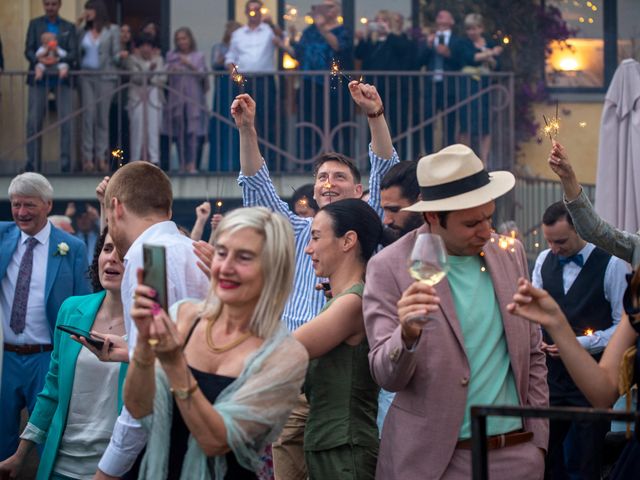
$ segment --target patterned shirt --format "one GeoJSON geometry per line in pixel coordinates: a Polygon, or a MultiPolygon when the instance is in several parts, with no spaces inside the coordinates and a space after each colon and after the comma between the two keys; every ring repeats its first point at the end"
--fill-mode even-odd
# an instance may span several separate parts
{"type": "MultiPolygon", "coordinates": [[[[341,25],[331,29],[331,33],[337,38],[339,47],[337,51],[334,51],[314,24],[305,29],[299,41],[292,43],[296,58],[300,63],[300,70],[305,71],[320,71],[329,70],[334,59],[342,69],[348,69],[352,67],[350,54],[352,45],[352,40],[350,32],[343,26],[341,25]]],[[[317,81],[322,84],[320,76],[317,81]]]]}
{"type": "MultiPolygon", "coordinates": [[[[245,207],[258,206],[268,207],[274,211],[282,214],[288,218],[294,231],[295,243],[295,269],[293,290],[285,307],[283,315],[283,320],[290,331],[294,331],[303,324],[315,317],[319,313],[325,302],[323,291],[316,291],[315,286],[321,281],[316,275],[310,257],[303,252],[311,239],[311,224],[313,219],[300,217],[290,210],[290,206],[278,196],[265,163],[254,176],[246,176],[241,173],[238,178],[238,184],[243,188],[243,203],[245,207]]],[[[371,164],[369,183],[370,196],[368,203],[378,214],[382,219],[383,213],[380,203],[380,184],[383,177],[393,165],[399,162],[395,149],[390,160],[381,159],[369,148],[369,156],[371,164]]]]}

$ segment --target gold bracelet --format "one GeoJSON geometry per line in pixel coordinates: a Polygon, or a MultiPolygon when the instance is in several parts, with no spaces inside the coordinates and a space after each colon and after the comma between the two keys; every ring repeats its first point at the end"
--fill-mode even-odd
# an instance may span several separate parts
{"type": "Polygon", "coordinates": [[[132,358],[133,363],[138,367],[141,368],[146,368],[153,367],[155,364],[155,359],[151,361],[142,361],[139,359],[134,355],[132,358]]]}
{"type": "Polygon", "coordinates": [[[185,400],[189,398],[198,388],[197,381],[193,386],[184,389],[182,388],[176,388],[170,387],[170,392],[177,398],[181,400],[185,400]]]}

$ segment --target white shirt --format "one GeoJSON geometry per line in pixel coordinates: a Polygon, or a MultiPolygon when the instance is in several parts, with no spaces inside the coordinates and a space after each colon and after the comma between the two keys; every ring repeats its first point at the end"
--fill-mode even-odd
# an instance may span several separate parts
{"type": "Polygon", "coordinates": [[[229,49],[225,57],[225,65],[232,63],[237,66],[240,73],[259,72],[268,72],[275,71],[275,46],[273,42],[275,35],[270,27],[266,23],[262,23],[254,29],[244,26],[236,30],[232,35],[229,49]]]}
{"type": "Polygon", "coordinates": [[[51,224],[47,221],[45,227],[34,236],[38,241],[33,250],[33,263],[26,314],[25,328],[22,333],[17,334],[10,328],[10,322],[15,290],[21,261],[27,248],[26,242],[30,237],[21,231],[20,239],[7,268],[6,273],[1,283],[0,304],[3,315],[3,324],[4,342],[21,345],[26,344],[51,344],[51,337],[49,323],[46,315],[45,292],[51,224]]]}
{"type": "MultiPolygon", "coordinates": [[[[208,292],[210,282],[197,266],[197,258],[194,253],[192,240],[181,233],[172,220],[155,224],[147,229],[134,241],[124,258],[125,269],[121,285],[121,292],[125,324],[131,356],[137,340],[137,331],[130,314],[133,302],[133,294],[137,285],[137,270],[143,267],[143,243],[166,246],[167,288],[169,305],[186,298],[204,299],[208,292]]],[[[138,455],[146,443],[147,433],[124,406],[116,422],[110,442],[98,466],[101,471],[113,476],[120,477],[130,469],[138,455]]]]}
{"type": "Polygon", "coordinates": [[[91,32],[87,31],[84,36],[81,42],[81,45],[84,51],[81,61],[81,69],[87,69],[96,70],[100,68],[99,52],[100,36],[94,37],[91,32]]]}
{"type": "Polygon", "coordinates": [[[118,413],[118,382],[121,363],[111,362],[102,362],[86,348],[81,348],[76,361],[75,373],[68,411],[68,416],[58,450],[53,472],[67,477],[90,480],[94,477],[98,463],[109,442],[118,413]]]}
{"type": "Polygon", "coordinates": [[[444,45],[448,46],[450,41],[451,33],[452,33],[450,29],[448,30],[440,31],[436,31],[435,34],[434,42],[433,47],[435,48],[439,43],[439,37],[440,35],[444,35],[444,45]]]}
{"type": "MultiPolygon", "coordinates": [[[[439,37],[443,34],[444,45],[448,47],[450,40],[452,31],[450,30],[439,31],[435,32],[435,35],[432,48],[433,46],[434,52],[438,44],[439,46],[439,37]]],[[[442,76],[443,68],[436,68],[434,76],[432,81],[438,82],[442,81],[444,77],[442,76]]],[[[437,52],[435,55],[439,55],[437,52]]],[[[440,58],[444,58],[440,56],[440,58]]]]}
{"type": "MultiPolygon", "coordinates": [[[[604,278],[604,296],[611,305],[612,317],[612,326],[605,330],[599,330],[588,336],[578,336],[577,340],[591,354],[599,353],[604,350],[621,319],[623,308],[622,299],[627,286],[626,274],[631,271],[629,264],[619,258],[612,255],[606,267],[604,278]]],[[[582,269],[572,261],[563,266],[563,286],[565,295],[573,284],[582,269]]],[[[537,288],[544,288],[541,273],[542,266],[551,249],[546,249],[539,254],[532,273],[532,285],[537,288]]],[[[591,253],[595,248],[594,244],[589,243],[577,253],[582,255],[585,265],[591,253]]]]}

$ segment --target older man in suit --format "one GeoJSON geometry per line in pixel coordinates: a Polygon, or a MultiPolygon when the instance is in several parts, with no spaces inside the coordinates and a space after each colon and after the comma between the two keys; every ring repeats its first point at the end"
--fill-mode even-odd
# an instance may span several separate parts
{"type": "Polygon", "coordinates": [[[24,173],[14,178],[8,188],[14,222],[0,222],[0,307],[4,340],[2,383],[0,393],[0,461],[14,453],[17,447],[20,413],[25,406],[31,411],[35,405],[36,396],[42,389],[49,364],[53,333],[59,308],[67,296],[89,294],[89,283],[86,271],[86,252],[84,244],[74,237],[52,226],[46,217],[52,209],[53,189],[46,178],[36,173],[24,173]]]}
{"type": "MultiPolygon", "coordinates": [[[[467,479],[471,478],[470,423],[470,405],[479,404],[547,406],[548,402],[545,357],[540,348],[541,332],[507,312],[506,307],[515,292],[518,278],[527,276],[527,264],[522,245],[517,241],[512,251],[500,249],[491,228],[491,218],[495,209],[494,199],[508,192],[516,181],[510,172],[487,172],[479,158],[466,146],[454,145],[421,159],[417,168],[422,200],[407,209],[422,213],[426,225],[409,233],[374,257],[368,264],[364,300],[365,323],[370,347],[370,365],[374,379],[386,390],[397,392],[384,423],[377,468],[377,478],[386,480],[412,478],[431,479],[467,479]],[[408,258],[417,237],[429,232],[440,236],[447,251],[450,266],[446,279],[434,287],[412,280],[406,267],[408,258]]],[[[494,417],[488,420],[490,478],[543,478],[544,454],[548,439],[548,426],[546,420],[494,417]]]]}
{"type": "MultiPolygon", "coordinates": [[[[43,0],[44,15],[31,20],[28,27],[25,44],[25,56],[29,63],[29,70],[33,72],[35,65],[40,62],[48,67],[56,65],[61,59],[45,56],[37,58],[36,53],[41,44],[41,35],[46,32],[54,33],[59,46],[68,53],[64,60],[74,69],[77,59],[77,53],[78,49],[76,33],[74,24],[58,16],[62,0],[43,0]]],[[[31,138],[42,130],[43,120],[47,109],[48,91],[54,91],[56,100],[56,108],[59,119],[70,115],[72,106],[70,79],[60,79],[56,76],[46,76],[41,80],[36,80],[32,74],[27,79],[29,86],[27,128],[27,137],[31,138]]],[[[71,121],[65,121],[60,128],[60,147],[61,167],[63,172],[70,172],[71,164],[70,152],[71,148],[71,121]]],[[[39,170],[41,166],[41,137],[29,140],[27,144],[27,163],[25,167],[27,171],[39,170]]]]}

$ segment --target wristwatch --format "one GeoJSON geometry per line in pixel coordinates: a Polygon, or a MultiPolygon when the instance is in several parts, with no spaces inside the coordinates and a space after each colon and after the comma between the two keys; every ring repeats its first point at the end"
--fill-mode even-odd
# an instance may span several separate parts
{"type": "Polygon", "coordinates": [[[198,384],[196,382],[193,386],[185,389],[181,388],[176,388],[170,387],[170,391],[177,399],[181,400],[185,400],[189,398],[198,388],[198,384]]]}

